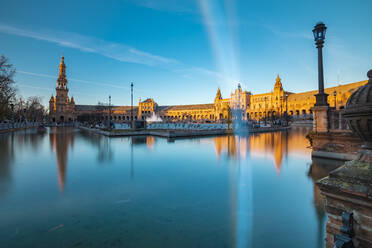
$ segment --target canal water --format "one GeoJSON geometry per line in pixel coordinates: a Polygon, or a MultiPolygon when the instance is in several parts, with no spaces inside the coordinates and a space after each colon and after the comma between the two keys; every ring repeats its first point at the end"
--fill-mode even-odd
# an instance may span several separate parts
{"type": "Polygon", "coordinates": [[[299,127],[290,131],[236,136],[225,136],[170,140],[154,137],[110,138],[84,132],[71,128],[52,128],[44,133],[37,133],[34,129],[7,134],[0,134],[0,247],[163,247],[287,247],[315,248],[323,247],[326,217],[321,196],[314,182],[340,164],[327,161],[312,161],[308,142],[305,137],[309,128],[299,127]]]}

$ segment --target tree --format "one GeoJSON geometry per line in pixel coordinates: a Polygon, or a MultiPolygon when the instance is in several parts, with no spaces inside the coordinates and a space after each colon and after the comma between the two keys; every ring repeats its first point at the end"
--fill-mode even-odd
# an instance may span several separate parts
{"type": "Polygon", "coordinates": [[[5,118],[9,117],[10,111],[10,103],[15,99],[16,89],[14,85],[15,83],[13,79],[15,73],[15,69],[12,64],[9,64],[8,60],[9,59],[2,55],[0,57],[0,120],[4,120],[5,118]]]}
{"type": "Polygon", "coordinates": [[[26,103],[26,105],[27,119],[30,121],[39,121],[37,122],[43,121],[45,116],[46,116],[47,112],[43,105],[41,103],[41,98],[36,96],[31,96],[33,97],[29,97],[26,103]]]}
{"type": "Polygon", "coordinates": [[[19,122],[25,121],[27,118],[27,121],[32,122],[36,121],[37,122],[42,122],[45,118],[47,114],[47,110],[46,109],[41,103],[41,97],[33,96],[32,96],[27,99],[27,101],[25,100],[21,97],[18,98],[13,101],[14,107],[14,121],[19,122]]]}

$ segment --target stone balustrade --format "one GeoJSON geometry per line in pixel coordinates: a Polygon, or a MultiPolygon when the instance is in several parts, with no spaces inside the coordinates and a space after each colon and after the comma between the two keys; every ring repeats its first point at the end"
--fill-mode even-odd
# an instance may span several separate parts
{"type": "Polygon", "coordinates": [[[16,129],[20,129],[27,128],[36,127],[40,126],[40,123],[38,122],[16,122],[14,123],[0,123],[0,131],[8,131],[16,129]]]}
{"type": "Polygon", "coordinates": [[[161,130],[210,130],[227,129],[228,125],[226,124],[212,123],[205,124],[187,123],[186,123],[151,123],[147,125],[147,129],[154,130],[160,129],[161,130]]]}

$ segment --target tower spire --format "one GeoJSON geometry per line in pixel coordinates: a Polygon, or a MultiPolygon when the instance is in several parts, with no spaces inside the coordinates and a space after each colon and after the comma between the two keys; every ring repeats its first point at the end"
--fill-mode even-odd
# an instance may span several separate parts
{"type": "Polygon", "coordinates": [[[217,91],[215,99],[222,99],[222,97],[221,92],[219,87],[217,90],[217,91]]]}
{"type": "Polygon", "coordinates": [[[276,89],[277,88],[282,89],[282,85],[281,80],[279,76],[279,74],[277,74],[277,76],[274,88],[276,89]]]}
{"type": "Polygon", "coordinates": [[[62,88],[67,89],[67,85],[66,72],[66,66],[64,62],[64,55],[63,57],[62,55],[61,60],[59,67],[59,75],[57,81],[57,88],[62,88]]]}

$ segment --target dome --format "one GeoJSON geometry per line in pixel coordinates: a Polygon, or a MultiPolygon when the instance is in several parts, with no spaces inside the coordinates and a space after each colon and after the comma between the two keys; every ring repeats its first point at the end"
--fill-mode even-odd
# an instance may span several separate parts
{"type": "Polygon", "coordinates": [[[368,149],[372,149],[372,69],[367,74],[369,80],[367,84],[361,87],[351,95],[347,102],[345,110],[344,109],[343,114],[349,126],[352,130],[355,133],[365,142],[364,146],[368,149]]]}

